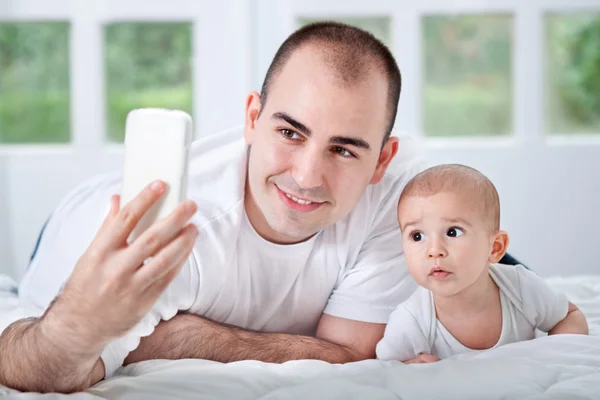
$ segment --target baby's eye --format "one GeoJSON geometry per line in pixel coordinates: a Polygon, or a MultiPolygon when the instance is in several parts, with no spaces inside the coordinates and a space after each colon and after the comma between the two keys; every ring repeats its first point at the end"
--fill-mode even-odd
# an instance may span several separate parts
{"type": "Polygon", "coordinates": [[[451,228],[447,231],[447,236],[452,237],[456,237],[460,236],[464,234],[464,232],[462,229],[455,227],[451,228]]]}
{"type": "Polygon", "coordinates": [[[411,233],[411,239],[416,242],[421,241],[423,238],[423,236],[421,232],[415,232],[411,233]]]}

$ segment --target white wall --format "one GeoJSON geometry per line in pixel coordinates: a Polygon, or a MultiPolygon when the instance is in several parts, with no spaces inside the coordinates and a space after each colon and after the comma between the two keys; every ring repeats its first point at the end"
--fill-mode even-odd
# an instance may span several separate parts
{"type": "Polygon", "coordinates": [[[427,151],[429,160],[434,164],[455,162],[468,164],[478,169],[490,177],[498,189],[501,200],[501,225],[510,235],[509,252],[521,261],[544,276],[600,273],[600,260],[597,253],[600,249],[600,213],[598,209],[600,202],[600,147],[591,145],[584,148],[576,147],[547,147],[537,150],[526,150],[518,146],[494,150],[494,157],[490,157],[488,151],[477,149],[472,150],[456,149],[434,149],[430,147],[427,151]]]}
{"type": "Polygon", "coordinates": [[[12,246],[13,248],[10,232],[10,228],[5,218],[9,215],[8,204],[8,197],[6,173],[6,168],[4,164],[4,160],[0,157],[0,235],[0,274],[8,272],[11,268],[13,264],[12,257],[12,246]]]}
{"type": "Polygon", "coordinates": [[[73,19],[72,60],[72,144],[52,147],[0,146],[0,272],[15,275],[26,264],[42,224],[64,194],[78,182],[98,172],[121,168],[122,148],[105,144],[101,24],[115,20],[184,20],[194,22],[194,114],[197,133],[203,135],[242,122],[245,94],[252,88],[258,90],[267,66],[277,47],[294,28],[296,17],[387,15],[393,18],[394,50],[403,73],[404,81],[397,126],[421,139],[431,163],[461,162],[478,168],[494,181],[501,195],[503,226],[511,235],[510,253],[544,276],[600,273],[600,262],[595,253],[599,248],[600,204],[600,135],[547,139],[543,131],[542,24],[543,10],[600,10],[599,0],[509,0],[448,2],[439,0],[422,0],[416,3],[384,0],[338,2],[333,0],[226,0],[215,2],[176,0],[161,2],[138,0],[110,0],[87,2],[60,0],[0,0],[0,20],[73,19]],[[423,12],[501,11],[515,14],[514,67],[514,137],[498,140],[459,140],[437,141],[423,139],[421,115],[421,80],[419,18],[423,12]]]}
{"type": "Polygon", "coordinates": [[[0,272],[19,278],[27,264],[39,232],[44,222],[63,196],[78,183],[98,173],[121,168],[123,146],[107,143],[105,136],[106,115],[102,31],[104,24],[117,21],[187,21],[194,24],[192,36],[193,55],[193,85],[194,127],[197,137],[243,122],[244,99],[250,87],[252,34],[250,2],[243,0],[225,0],[214,2],[183,0],[157,1],[135,0],[95,0],[90,2],[66,0],[0,0],[0,21],[71,21],[70,66],[71,106],[71,144],[47,146],[0,145],[0,203],[0,239],[4,234],[11,239],[0,244],[0,272]]]}
{"type": "Polygon", "coordinates": [[[462,163],[479,169],[493,180],[501,195],[502,225],[511,235],[510,253],[543,276],[600,273],[600,262],[593,252],[600,247],[600,234],[596,231],[600,223],[600,213],[596,211],[600,203],[600,132],[584,136],[568,133],[551,137],[544,132],[544,107],[545,93],[543,20],[547,12],[600,12],[599,0],[463,0],[459,1],[429,0],[406,2],[383,0],[337,2],[333,0],[265,0],[258,3],[263,22],[257,28],[258,68],[253,82],[259,82],[279,44],[294,29],[297,16],[326,18],[332,17],[391,16],[393,49],[403,75],[403,85],[396,127],[416,137],[421,143],[431,165],[443,163],[462,163]],[[459,13],[510,13],[513,17],[512,83],[513,87],[513,136],[507,137],[430,139],[424,137],[422,115],[422,70],[420,19],[422,15],[437,14],[453,15],[459,13]]]}

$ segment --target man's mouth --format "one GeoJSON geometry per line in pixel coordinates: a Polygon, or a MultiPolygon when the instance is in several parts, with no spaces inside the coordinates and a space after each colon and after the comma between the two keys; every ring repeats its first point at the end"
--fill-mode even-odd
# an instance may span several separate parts
{"type": "Polygon", "coordinates": [[[276,185],[275,186],[280,198],[283,202],[285,206],[295,211],[302,212],[310,212],[315,210],[325,203],[323,202],[318,202],[311,199],[298,197],[292,194],[286,192],[282,190],[276,185]]]}
{"type": "Polygon", "coordinates": [[[288,198],[289,198],[300,204],[310,204],[315,203],[314,201],[302,199],[289,194],[284,192],[288,198]]]}

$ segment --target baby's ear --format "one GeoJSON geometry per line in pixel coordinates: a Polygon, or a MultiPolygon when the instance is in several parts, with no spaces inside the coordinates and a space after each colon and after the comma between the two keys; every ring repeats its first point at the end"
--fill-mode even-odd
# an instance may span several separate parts
{"type": "Polygon", "coordinates": [[[507,232],[503,231],[496,231],[492,236],[491,241],[492,239],[492,250],[488,260],[490,263],[494,264],[499,262],[505,254],[507,250],[509,242],[509,237],[507,232]]]}

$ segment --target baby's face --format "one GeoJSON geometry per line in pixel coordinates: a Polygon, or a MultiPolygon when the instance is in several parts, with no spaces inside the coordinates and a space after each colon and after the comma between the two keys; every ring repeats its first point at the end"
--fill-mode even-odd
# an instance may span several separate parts
{"type": "Polygon", "coordinates": [[[483,213],[477,205],[466,196],[462,196],[452,193],[440,193],[427,197],[409,196],[399,204],[398,215],[402,230],[403,246],[410,273],[419,284],[439,296],[453,296],[474,284],[483,273],[487,274],[494,241],[490,226],[486,223],[483,213]]]}

